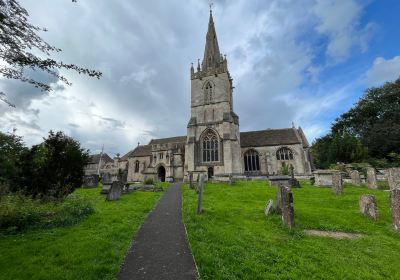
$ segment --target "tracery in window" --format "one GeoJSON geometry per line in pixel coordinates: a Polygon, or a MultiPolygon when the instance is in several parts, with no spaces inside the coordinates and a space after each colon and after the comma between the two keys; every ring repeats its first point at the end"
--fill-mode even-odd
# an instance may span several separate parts
{"type": "Polygon", "coordinates": [[[253,150],[248,150],[244,155],[244,161],[245,171],[250,172],[259,171],[260,169],[259,155],[257,151],[253,150]]]}
{"type": "Polygon", "coordinates": [[[219,147],[218,138],[216,134],[212,130],[208,130],[204,135],[202,138],[202,161],[205,162],[218,162],[219,160],[219,147]]]}
{"type": "Polygon", "coordinates": [[[276,154],[277,160],[293,160],[294,158],[292,150],[288,148],[284,147],[278,150],[276,154]]]}

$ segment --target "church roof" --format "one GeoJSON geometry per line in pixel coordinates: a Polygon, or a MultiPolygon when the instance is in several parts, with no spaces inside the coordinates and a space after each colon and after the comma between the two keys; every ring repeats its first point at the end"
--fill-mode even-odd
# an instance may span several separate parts
{"type": "MultiPolygon", "coordinates": [[[[101,154],[94,154],[89,156],[89,163],[92,164],[97,164],[99,163],[101,154]]],[[[102,158],[102,162],[113,162],[113,161],[108,155],[108,154],[104,153],[106,154],[103,154],[101,158],[102,158]]]]}
{"type": "Polygon", "coordinates": [[[158,139],[152,139],[149,144],[149,145],[158,144],[177,143],[186,143],[187,139],[187,137],[185,136],[179,136],[175,137],[166,138],[158,139]]]}
{"type": "Polygon", "coordinates": [[[151,146],[149,145],[140,145],[123,157],[127,156],[128,157],[138,157],[147,156],[151,155],[151,146]]]}
{"type": "Polygon", "coordinates": [[[248,147],[269,146],[283,145],[298,144],[302,143],[301,137],[295,128],[288,128],[286,129],[269,129],[258,131],[240,132],[240,139],[241,147],[248,147]]]}

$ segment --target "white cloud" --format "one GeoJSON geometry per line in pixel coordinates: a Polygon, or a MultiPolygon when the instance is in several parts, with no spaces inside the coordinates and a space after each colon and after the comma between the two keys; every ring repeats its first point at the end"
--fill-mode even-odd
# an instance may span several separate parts
{"type": "Polygon", "coordinates": [[[378,86],[384,83],[389,81],[393,81],[400,78],[400,56],[396,56],[391,59],[385,60],[382,56],[375,59],[371,68],[367,72],[364,79],[364,83],[368,86],[378,86]]]}

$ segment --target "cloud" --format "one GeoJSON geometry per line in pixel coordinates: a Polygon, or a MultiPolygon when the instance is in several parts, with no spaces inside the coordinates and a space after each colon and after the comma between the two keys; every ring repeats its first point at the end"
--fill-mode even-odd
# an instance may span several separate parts
{"type": "Polygon", "coordinates": [[[396,56],[391,59],[386,60],[382,57],[377,57],[374,61],[372,66],[367,72],[364,79],[364,83],[368,86],[379,86],[386,82],[394,81],[400,77],[400,56],[396,56]]]}

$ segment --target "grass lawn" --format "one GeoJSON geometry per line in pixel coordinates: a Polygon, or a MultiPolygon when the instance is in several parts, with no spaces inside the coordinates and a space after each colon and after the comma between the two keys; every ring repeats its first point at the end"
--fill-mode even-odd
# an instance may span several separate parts
{"type": "Polygon", "coordinates": [[[134,192],[123,196],[119,201],[105,202],[105,196],[100,194],[100,189],[80,189],[75,192],[92,200],[95,212],[78,224],[74,226],[44,230],[29,231],[23,234],[0,236],[0,279],[115,279],[131,241],[146,217],[163,193],[159,192],[134,192]]]}
{"type": "Polygon", "coordinates": [[[284,227],[279,216],[275,215],[266,217],[263,212],[267,199],[276,200],[276,188],[267,187],[265,182],[238,182],[232,186],[220,183],[206,184],[204,192],[204,206],[205,212],[201,215],[196,215],[197,197],[195,192],[183,185],[184,219],[193,253],[202,279],[347,279],[400,279],[400,235],[392,230],[390,219],[388,192],[346,185],[342,197],[334,196],[329,188],[320,188],[308,185],[302,181],[302,189],[293,189],[296,229],[290,230],[284,227]],[[377,222],[370,220],[359,214],[358,199],[361,194],[372,194],[376,195],[380,218],[377,222]],[[338,240],[333,238],[308,236],[303,233],[303,229],[314,229],[363,233],[365,237],[354,240],[338,240]]]}

